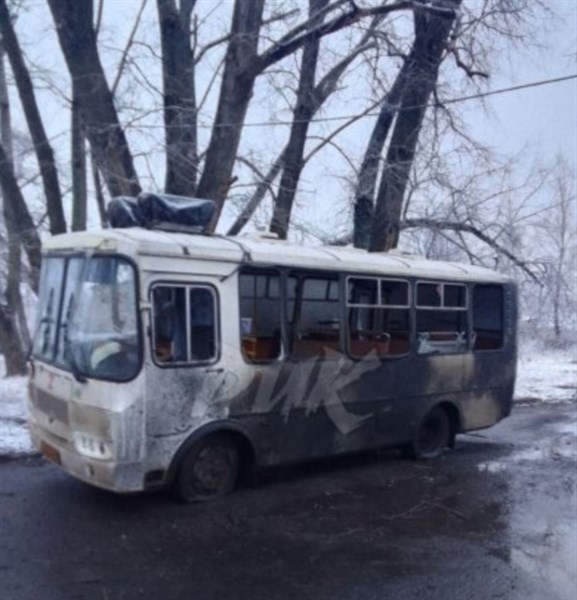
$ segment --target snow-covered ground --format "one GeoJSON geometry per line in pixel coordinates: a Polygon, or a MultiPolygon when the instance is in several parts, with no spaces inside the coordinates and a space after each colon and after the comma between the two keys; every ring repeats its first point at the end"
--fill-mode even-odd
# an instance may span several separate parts
{"type": "Polygon", "coordinates": [[[535,401],[551,403],[566,402],[577,402],[577,347],[569,351],[547,351],[540,354],[533,352],[521,352],[518,364],[518,369],[515,393],[515,400],[521,402],[531,402],[535,401]]]}
{"type": "MultiPolygon", "coordinates": [[[[577,348],[570,351],[549,351],[538,354],[534,351],[522,352],[518,365],[518,374],[515,397],[518,402],[564,403],[571,402],[577,403],[577,348]]],[[[0,455],[25,455],[33,452],[27,431],[26,420],[27,415],[26,400],[27,383],[25,377],[5,378],[4,363],[0,356],[0,455]]]]}

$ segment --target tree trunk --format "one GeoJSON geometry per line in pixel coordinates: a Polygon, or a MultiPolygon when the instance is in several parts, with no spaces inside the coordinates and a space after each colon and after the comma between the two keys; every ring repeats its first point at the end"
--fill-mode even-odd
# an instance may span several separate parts
{"type": "Polygon", "coordinates": [[[71,125],[71,146],[72,168],[72,231],[82,231],[86,229],[87,217],[87,176],[86,153],[84,131],[78,98],[77,86],[73,81],[72,90],[71,125]]]}
{"type": "Polygon", "coordinates": [[[91,1],[63,0],[48,0],[56,27],[61,47],[72,78],[77,88],[79,102],[86,133],[99,168],[103,175],[109,192],[111,196],[127,195],[134,196],[141,192],[131,153],[123,130],[119,122],[111,91],[109,87],[99,58],[93,22],[93,9],[91,1]]]}
{"type": "Polygon", "coordinates": [[[0,186],[2,190],[7,231],[13,230],[19,242],[25,249],[30,267],[30,279],[33,290],[37,292],[41,258],[41,244],[39,236],[18,184],[9,158],[6,154],[3,144],[0,142],[0,186]]]}
{"type": "MultiPolygon", "coordinates": [[[[303,47],[303,51],[299,82],[293,120],[289,140],[284,157],[283,172],[281,176],[280,187],[275,204],[271,222],[270,231],[277,234],[280,239],[286,239],[294,200],[303,165],[303,158],[308,129],[315,110],[315,80],[320,42],[320,38],[315,37],[308,40],[303,47]]],[[[328,4],[328,0],[310,0],[309,9],[310,28],[316,27],[322,22],[322,18],[313,18],[328,4]]]]}
{"type": "Polygon", "coordinates": [[[191,46],[191,12],[195,1],[191,0],[181,2],[180,14],[177,8],[175,0],[157,0],[161,38],[164,97],[164,116],[166,148],[166,168],[165,191],[172,194],[194,196],[198,166],[197,133],[197,113],[195,91],[194,55],[191,46]]]}
{"type": "MultiPolygon", "coordinates": [[[[6,239],[0,239],[1,245],[6,241],[7,253],[6,278],[5,289],[0,292],[0,350],[4,357],[7,376],[22,375],[26,374],[26,353],[30,340],[20,288],[22,270],[21,247],[18,235],[5,201],[2,197],[2,212],[6,228],[6,239]]],[[[0,139],[5,145],[8,158],[13,165],[13,150],[9,99],[4,66],[4,48],[0,40],[0,139]]]]}
{"type": "Polygon", "coordinates": [[[461,0],[437,0],[432,6],[455,9],[445,14],[419,12],[415,13],[415,51],[406,86],[388,150],[377,197],[369,247],[370,252],[390,250],[398,245],[403,200],[420,130],[429,100],[437,80],[439,67],[461,0]]]}
{"type": "Polygon", "coordinates": [[[353,233],[353,245],[358,248],[368,248],[370,242],[371,226],[373,217],[375,189],[379,168],[379,164],[384,145],[389,133],[407,82],[407,78],[412,60],[412,51],[404,62],[391,88],[384,98],[379,114],[371,135],[359,172],[355,194],[353,233]]]}
{"type": "Polygon", "coordinates": [[[0,0],[0,30],[3,40],[4,47],[9,58],[20,98],[37,157],[42,178],[51,233],[55,234],[65,232],[66,228],[62,199],[53,150],[48,140],[36,101],[34,90],[28,69],[24,61],[21,49],[14,31],[10,15],[5,0],[0,0]]]}
{"type": "Polygon", "coordinates": [[[264,0],[236,0],[232,19],[231,38],[226,52],[224,68],[216,116],[207,151],[203,170],[196,193],[199,197],[211,199],[217,203],[217,210],[211,226],[215,228],[231,183],[231,179],[246,112],[252,95],[255,79],[258,73],[254,68],[264,5],[264,0]]]}
{"type": "Polygon", "coordinates": [[[100,174],[93,154],[90,152],[90,158],[93,180],[95,193],[101,227],[105,228],[108,226],[108,222],[106,209],[100,174]]]}
{"type": "Polygon", "coordinates": [[[27,371],[26,360],[26,356],[18,342],[19,337],[16,325],[16,318],[13,312],[5,305],[0,302],[0,330],[2,333],[2,352],[4,356],[7,376],[25,375],[27,371]]]}

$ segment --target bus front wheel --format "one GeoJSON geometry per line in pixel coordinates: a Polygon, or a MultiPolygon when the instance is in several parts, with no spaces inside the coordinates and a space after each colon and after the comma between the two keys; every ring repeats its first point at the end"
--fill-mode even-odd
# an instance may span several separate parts
{"type": "Polygon", "coordinates": [[[424,460],[437,458],[442,455],[445,450],[451,443],[451,425],[447,411],[440,407],[436,407],[427,413],[419,425],[415,433],[414,438],[408,445],[403,448],[405,455],[417,460],[424,460]]]}
{"type": "Polygon", "coordinates": [[[208,500],[220,497],[232,491],[236,485],[239,476],[240,464],[239,450],[233,439],[225,434],[215,434],[202,439],[193,444],[182,461],[176,478],[173,485],[173,491],[177,498],[185,502],[192,502],[208,500]]]}

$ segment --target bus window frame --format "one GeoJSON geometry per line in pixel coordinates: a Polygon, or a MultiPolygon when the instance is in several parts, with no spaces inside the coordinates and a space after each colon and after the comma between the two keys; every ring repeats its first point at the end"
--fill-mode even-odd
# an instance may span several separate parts
{"type": "Polygon", "coordinates": [[[503,283],[495,282],[473,282],[470,286],[471,290],[470,292],[472,300],[470,303],[470,339],[471,337],[470,351],[472,354],[496,352],[503,352],[507,344],[507,330],[506,321],[507,313],[506,309],[507,301],[506,287],[503,283]],[[475,289],[480,286],[487,287],[496,287],[500,289],[501,295],[501,344],[498,348],[484,349],[474,349],[473,335],[475,335],[474,322],[474,297],[475,289]]]}
{"type": "Polygon", "coordinates": [[[287,357],[288,340],[285,303],[286,299],[286,270],[270,265],[250,265],[240,267],[237,276],[237,295],[239,311],[239,351],[243,361],[247,365],[272,365],[284,361],[287,357]],[[278,301],[280,304],[279,309],[280,351],[277,357],[273,359],[251,360],[247,357],[242,346],[243,339],[241,305],[240,276],[244,274],[259,275],[259,274],[278,275],[279,281],[279,294],[278,301]]]}
{"type": "MultiPolygon", "coordinates": [[[[285,348],[286,352],[285,357],[295,364],[309,360],[335,361],[340,360],[342,356],[347,355],[347,347],[343,323],[346,318],[346,300],[343,301],[346,293],[345,280],[346,274],[340,270],[335,271],[295,267],[283,268],[284,278],[281,297],[282,297],[283,333],[286,343],[285,348]],[[338,303],[339,326],[338,349],[331,348],[330,354],[318,355],[306,358],[295,356],[291,343],[287,308],[288,300],[288,281],[292,276],[298,280],[296,294],[294,301],[298,317],[293,327],[293,334],[299,330],[302,304],[303,300],[302,295],[303,287],[302,282],[306,279],[323,279],[336,281],[339,296],[338,303]]],[[[324,301],[328,301],[330,294],[330,283],[327,287],[324,301]]]]}
{"type": "MultiPolygon", "coordinates": [[[[71,371],[68,365],[62,364],[56,360],[58,347],[60,342],[61,319],[63,308],[63,297],[66,284],[66,279],[68,271],[68,259],[76,257],[82,257],[87,258],[87,254],[78,253],[52,253],[41,256],[44,259],[56,258],[64,260],[63,276],[59,286],[58,301],[58,305],[56,308],[56,315],[54,321],[55,326],[54,343],[50,353],[50,359],[43,355],[37,354],[34,349],[35,339],[40,332],[41,321],[36,326],[37,331],[34,332],[32,344],[32,351],[31,355],[32,359],[38,360],[47,364],[52,365],[67,371],[71,371]]],[[[38,319],[42,315],[37,315],[38,319]]]]}
{"type": "Polygon", "coordinates": [[[458,282],[448,279],[414,279],[414,303],[413,307],[414,315],[414,350],[416,355],[423,356],[434,356],[461,355],[473,352],[472,337],[472,319],[471,308],[472,304],[470,300],[471,294],[471,287],[469,282],[458,282]],[[464,314],[466,319],[466,326],[465,330],[467,335],[466,343],[464,348],[453,352],[429,353],[422,353],[418,351],[419,343],[418,337],[417,322],[418,311],[434,311],[459,312],[464,314]],[[430,284],[442,286],[441,304],[438,306],[422,305],[418,304],[418,284],[430,284]],[[461,287],[465,289],[465,306],[446,306],[444,302],[445,298],[445,285],[461,287]]]}
{"type": "MultiPolygon", "coordinates": [[[[192,282],[175,280],[158,280],[149,284],[147,296],[150,305],[149,343],[149,353],[155,366],[164,369],[176,369],[196,367],[211,366],[216,364],[222,359],[221,316],[221,308],[220,295],[216,286],[209,282],[204,282],[196,281],[192,282]],[[189,306],[189,300],[188,293],[190,289],[195,288],[210,289],[213,297],[214,312],[215,350],[215,356],[209,360],[185,361],[159,361],[156,356],[155,349],[156,332],[155,329],[155,304],[153,296],[153,288],[162,286],[175,288],[177,287],[186,289],[185,299],[187,310],[189,306]]],[[[186,344],[187,354],[191,351],[190,322],[190,314],[186,314],[187,331],[186,344]]]]}
{"type": "Polygon", "coordinates": [[[433,310],[456,311],[469,311],[470,299],[469,286],[465,283],[456,283],[446,279],[440,280],[416,279],[415,281],[414,306],[415,310],[433,310]],[[441,285],[442,289],[441,304],[438,306],[422,305],[418,304],[418,286],[421,284],[428,284],[441,285]],[[465,288],[465,306],[448,306],[444,305],[445,295],[444,289],[446,285],[450,285],[465,288]]]}
{"type": "Polygon", "coordinates": [[[96,258],[115,258],[125,261],[133,268],[134,278],[134,286],[138,351],[138,363],[134,374],[125,379],[113,379],[94,376],[93,374],[86,375],[88,379],[116,383],[129,383],[135,380],[141,373],[144,365],[145,350],[144,345],[145,340],[142,315],[140,293],[141,278],[138,263],[130,256],[116,252],[111,253],[99,252],[92,253],[76,251],[68,252],[61,251],[57,252],[48,252],[42,255],[42,258],[60,258],[65,260],[65,269],[60,288],[60,300],[58,310],[58,316],[56,321],[58,325],[56,338],[50,361],[32,351],[30,355],[31,358],[73,374],[74,370],[71,366],[56,360],[57,354],[56,350],[60,342],[61,319],[64,311],[63,301],[67,275],[69,259],[82,258],[89,260],[96,258]]]}
{"type": "Polygon", "coordinates": [[[391,277],[384,275],[358,274],[350,272],[344,275],[345,280],[344,285],[344,308],[345,316],[344,318],[346,330],[344,337],[346,353],[349,358],[356,361],[362,361],[367,359],[362,356],[358,356],[352,353],[350,347],[350,333],[348,319],[348,308],[366,308],[380,310],[387,309],[400,310],[404,309],[408,311],[409,323],[409,347],[407,352],[398,354],[387,354],[376,356],[377,360],[384,361],[396,360],[408,357],[415,354],[416,338],[416,316],[413,298],[416,300],[413,289],[413,282],[411,278],[391,277]],[[376,280],[377,284],[377,304],[370,304],[348,303],[348,285],[350,279],[355,279],[376,280]],[[407,287],[407,305],[391,305],[382,303],[382,298],[381,281],[392,281],[406,283],[407,287]]]}

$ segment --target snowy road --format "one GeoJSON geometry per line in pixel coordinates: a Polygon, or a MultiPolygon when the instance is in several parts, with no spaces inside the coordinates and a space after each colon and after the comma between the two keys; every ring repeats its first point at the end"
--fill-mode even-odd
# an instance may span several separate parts
{"type": "Polygon", "coordinates": [[[0,462],[0,596],[12,600],[101,600],[210,598],[291,599],[405,599],[448,600],[500,598],[510,600],[575,600],[577,589],[577,418],[574,403],[549,406],[522,406],[497,427],[477,435],[461,436],[456,450],[437,461],[422,464],[403,461],[394,454],[371,455],[264,474],[259,483],[214,503],[189,506],[175,504],[164,495],[120,497],[92,489],[36,458],[0,462]]]}

